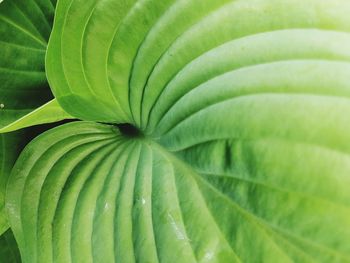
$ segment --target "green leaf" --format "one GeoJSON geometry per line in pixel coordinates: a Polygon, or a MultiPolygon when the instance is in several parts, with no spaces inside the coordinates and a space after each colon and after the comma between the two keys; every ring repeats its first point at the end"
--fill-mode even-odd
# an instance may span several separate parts
{"type": "Polygon", "coordinates": [[[55,1],[45,0],[6,0],[0,4],[0,36],[1,34],[0,46],[0,129],[17,120],[48,101],[53,97],[47,83],[44,64],[48,38],[50,34],[53,21],[54,9],[55,1]]]}
{"type": "Polygon", "coordinates": [[[350,224],[349,193],[348,189],[350,165],[346,153],[318,146],[274,139],[244,140],[220,140],[194,145],[188,149],[172,153],[145,137],[131,138],[122,134],[113,126],[83,122],[75,122],[58,127],[43,134],[29,144],[18,160],[8,186],[7,206],[13,230],[19,245],[24,262],[53,262],[53,258],[61,262],[161,262],[270,262],[277,258],[282,262],[350,262],[350,224]]]}
{"type": "Polygon", "coordinates": [[[72,123],[44,133],[29,145],[21,155],[14,168],[8,186],[7,206],[11,224],[24,262],[245,262],[350,262],[350,158],[350,80],[350,2],[346,0],[319,1],[315,0],[250,0],[220,1],[200,0],[96,1],[60,0],[46,58],[47,75],[54,93],[63,109],[73,116],[84,120],[117,123],[118,129],[112,125],[83,122],[72,123]]]}
{"type": "Polygon", "coordinates": [[[73,118],[62,109],[58,103],[56,99],[54,99],[24,116],[8,125],[0,129],[0,133],[5,133],[21,129],[35,125],[52,123],[60,121],[66,119],[71,119],[73,118]]]}
{"type": "MultiPolygon", "coordinates": [[[[155,123],[148,121],[149,115],[156,123],[161,113],[156,106],[176,97],[167,93],[171,90],[182,94],[207,80],[236,68],[282,60],[309,60],[344,61],[349,59],[348,45],[349,41],[350,19],[348,15],[350,4],[347,0],[324,1],[313,0],[303,1],[253,0],[248,2],[242,0],[230,1],[226,0],[214,1],[191,0],[186,2],[173,0],[159,1],[149,1],[136,5],[133,0],[127,1],[112,0],[101,3],[91,0],[82,7],[79,1],[62,0],[57,7],[57,16],[49,46],[46,65],[49,81],[56,97],[65,110],[71,114],[82,119],[113,122],[131,122],[143,127],[149,124],[155,127],[155,123]]],[[[170,107],[174,101],[165,106],[170,107]]]]}
{"type": "Polygon", "coordinates": [[[3,263],[17,263],[21,262],[21,260],[17,245],[12,233],[11,230],[7,230],[1,237],[0,235],[0,262],[3,263]]]}

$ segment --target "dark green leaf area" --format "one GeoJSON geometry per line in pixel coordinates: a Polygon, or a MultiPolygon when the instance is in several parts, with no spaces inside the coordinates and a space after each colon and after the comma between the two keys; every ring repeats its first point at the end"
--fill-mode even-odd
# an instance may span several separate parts
{"type": "Polygon", "coordinates": [[[20,263],[21,261],[20,255],[19,252],[18,247],[14,238],[13,234],[11,230],[7,230],[5,233],[0,236],[0,263],[20,263]]]}
{"type": "Polygon", "coordinates": [[[0,128],[16,120],[49,100],[52,96],[51,92],[47,83],[45,71],[45,55],[47,44],[50,34],[53,21],[54,9],[54,4],[49,0],[6,0],[0,4],[0,66],[0,128]]]}
{"type": "Polygon", "coordinates": [[[15,165],[8,187],[7,207],[15,236],[20,248],[23,262],[234,262],[272,262],[276,259],[281,262],[350,262],[350,243],[343,240],[350,240],[350,217],[348,183],[349,167],[346,154],[329,149],[275,139],[248,140],[220,139],[199,143],[185,149],[172,152],[146,137],[127,138],[116,126],[84,122],[73,122],[45,132],[28,145],[15,165]]]}
{"type": "Polygon", "coordinates": [[[22,132],[17,132],[10,134],[0,134],[0,235],[4,233],[8,229],[9,225],[5,208],[5,199],[6,187],[8,179],[10,175],[11,170],[22,148],[25,141],[25,134],[22,132]]]}

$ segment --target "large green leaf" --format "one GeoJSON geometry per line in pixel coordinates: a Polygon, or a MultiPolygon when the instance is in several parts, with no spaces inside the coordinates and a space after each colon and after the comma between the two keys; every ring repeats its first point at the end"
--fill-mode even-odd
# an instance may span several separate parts
{"type": "Polygon", "coordinates": [[[65,125],[42,135],[29,145],[19,159],[13,171],[8,188],[7,204],[12,228],[19,245],[24,262],[283,262],[350,262],[350,156],[350,63],[350,2],[346,0],[237,0],[233,1],[193,0],[97,1],[59,0],[55,23],[48,50],[46,65],[49,82],[57,99],[66,111],[78,118],[118,124],[119,130],[112,125],[81,122],[65,125]]]}
{"type": "MultiPolygon", "coordinates": [[[[0,4],[0,33],[1,37],[0,44],[0,130],[6,126],[11,125],[10,129],[7,127],[6,131],[12,130],[16,126],[22,126],[17,121],[53,98],[47,82],[45,71],[45,55],[53,21],[54,11],[56,0],[6,0],[0,4]]],[[[40,116],[36,116],[36,120],[32,123],[27,121],[26,125],[34,125],[40,123],[46,122],[48,118],[40,120],[40,116]]],[[[53,117],[49,119],[49,122],[56,121],[59,114],[54,115],[50,112],[53,117]]],[[[59,109],[56,113],[60,113],[63,109],[59,109]]]]}
{"type": "Polygon", "coordinates": [[[155,122],[166,109],[172,105],[177,97],[173,94],[182,95],[199,84],[224,73],[239,68],[276,61],[308,60],[311,67],[321,61],[328,62],[349,60],[348,44],[349,40],[350,18],[347,14],[350,8],[350,1],[342,0],[329,1],[307,0],[282,1],[274,0],[224,1],[200,0],[182,1],[170,0],[164,1],[150,0],[135,4],[133,0],[125,1],[114,0],[104,1],[89,0],[82,6],[80,1],[61,0],[57,9],[57,17],[49,47],[47,59],[47,73],[55,95],[67,111],[73,115],[85,119],[103,121],[128,122],[132,121],[143,127],[154,122],[148,122],[148,116],[155,122]]]}
{"type": "Polygon", "coordinates": [[[38,137],[24,151],[15,167],[9,184],[8,207],[12,227],[21,250],[23,262],[273,262],[277,259],[281,262],[350,262],[350,212],[349,205],[350,195],[348,190],[350,165],[346,153],[316,145],[270,138],[255,140],[222,140],[195,145],[185,150],[172,153],[145,137],[131,138],[121,134],[116,127],[83,122],[75,122],[54,129],[38,137]]]}

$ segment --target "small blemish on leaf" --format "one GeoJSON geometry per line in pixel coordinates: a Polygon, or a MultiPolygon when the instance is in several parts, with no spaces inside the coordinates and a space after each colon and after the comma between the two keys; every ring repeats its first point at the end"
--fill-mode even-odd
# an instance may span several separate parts
{"type": "Polygon", "coordinates": [[[214,253],[210,251],[206,253],[204,257],[206,260],[210,260],[213,259],[214,255],[214,253]]]}
{"type": "Polygon", "coordinates": [[[5,106],[2,102],[0,105],[0,109],[3,109],[5,106]]]}

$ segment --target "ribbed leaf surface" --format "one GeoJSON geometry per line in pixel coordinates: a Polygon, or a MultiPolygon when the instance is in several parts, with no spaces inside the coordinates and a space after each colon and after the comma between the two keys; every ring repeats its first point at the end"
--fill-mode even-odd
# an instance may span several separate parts
{"type": "Polygon", "coordinates": [[[146,138],[133,139],[123,136],[114,126],[80,122],[65,125],[45,133],[31,143],[21,156],[13,171],[9,186],[8,207],[12,226],[21,250],[23,262],[256,262],[270,262],[277,258],[281,262],[349,262],[349,256],[350,218],[348,185],[350,167],[346,153],[310,144],[275,139],[239,140],[217,140],[196,145],[184,150],[173,153],[146,138]]]}
{"type": "Polygon", "coordinates": [[[6,0],[0,3],[0,105],[0,128],[1,128],[17,120],[31,111],[49,100],[52,96],[46,80],[45,67],[44,63],[47,44],[50,34],[53,20],[55,0],[6,0]]]}
{"type": "MultiPolygon", "coordinates": [[[[346,0],[319,1],[315,0],[238,0],[232,1],[204,0],[126,1],[112,0],[96,1],[60,0],[46,61],[49,81],[58,100],[67,112],[84,120],[134,124],[145,136],[128,136],[121,134],[115,126],[85,122],[69,124],[45,133],[28,146],[16,164],[9,186],[8,206],[12,225],[24,262],[261,262],[350,262],[350,158],[350,80],[350,2],[346,0]]],[[[120,124],[122,133],[131,132],[120,124]]]]}

